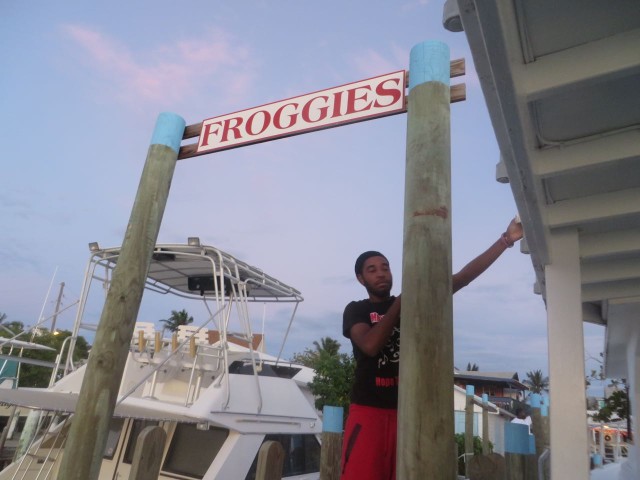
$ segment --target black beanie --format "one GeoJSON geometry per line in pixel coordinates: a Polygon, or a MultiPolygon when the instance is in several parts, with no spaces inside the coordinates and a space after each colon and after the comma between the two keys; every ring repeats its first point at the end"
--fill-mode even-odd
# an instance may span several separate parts
{"type": "Polygon", "coordinates": [[[381,253],[377,251],[366,251],[360,255],[357,259],[355,263],[355,275],[361,274],[364,266],[365,261],[370,258],[375,256],[379,256],[384,258],[388,261],[385,256],[381,253]]]}

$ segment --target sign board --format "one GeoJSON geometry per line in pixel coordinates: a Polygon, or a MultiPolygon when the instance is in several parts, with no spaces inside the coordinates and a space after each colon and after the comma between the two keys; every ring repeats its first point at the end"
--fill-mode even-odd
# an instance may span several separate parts
{"type": "Polygon", "coordinates": [[[203,154],[312,131],[405,112],[405,71],[403,70],[360,81],[228,114],[204,120],[198,141],[196,155],[203,154]]]}

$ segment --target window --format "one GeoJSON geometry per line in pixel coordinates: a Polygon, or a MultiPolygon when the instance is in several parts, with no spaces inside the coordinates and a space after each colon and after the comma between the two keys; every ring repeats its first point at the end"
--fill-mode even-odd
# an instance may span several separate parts
{"type": "MultiPolygon", "coordinates": [[[[284,477],[319,472],[320,468],[320,445],[315,435],[311,434],[301,435],[273,434],[265,436],[263,443],[267,441],[278,441],[283,447],[285,455],[282,476],[284,477]]],[[[257,466],[258,454],[256,456],[245,480],[255,480],[256,470],[257,466]]]]}
{"type": "Polygon", "coordinates": [[[110,460],[112,460],[115,454],[122,430],[124,423],[124,418],[112,418],[110,425],[104,452],[103,458],[110,460]]]}
{"type": "Polygon", "coordinates": [[[178,423],[161,471],[198,478],[202,478],[218,453],[230,433],[226,428],[210,427],[206,430],[199,430],[195,424],[186,424],[178,423]],[[206,450],[203,446],[207,446],[206,450]]]}

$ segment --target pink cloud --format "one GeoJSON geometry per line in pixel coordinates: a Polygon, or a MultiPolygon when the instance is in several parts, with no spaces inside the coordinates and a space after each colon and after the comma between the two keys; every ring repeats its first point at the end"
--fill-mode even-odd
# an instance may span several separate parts
{"type": "Polygon", "coordinates": [[[90,67],[100,74],[108,92],[124,102],[155,102],[172,103],[193,95],[195,90],[205,85],[210,88],[213,83],[217,89],[227,88],[230,96],[238,94],[238,88],[246,88],[252,77],[250,70],[246,65],[248,53],[246,48],[236,46],[227,35],[220,31],[212,31],[202,38],[182,40],[172,45],[162,45],[152,51],[134,52],[131,47],[109,36],[85,26],[77,25],[65,25],[62,30],[80,48],[83,55],[82,59],[90,67]]]}

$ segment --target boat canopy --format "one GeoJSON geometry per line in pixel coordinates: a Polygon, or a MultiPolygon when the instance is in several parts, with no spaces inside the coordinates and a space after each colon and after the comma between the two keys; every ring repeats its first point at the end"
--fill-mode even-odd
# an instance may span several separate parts
{"type": "MultiPolygon", "coordinates": [[[[188,297],[227,297],[240,291],[247,301],[303,301],[300,292],[268,275],[260,269],[250,265],[214,247],[202,245],[197,240],[194,245],[176,244],[160,244],[155,247],[147,279],[147,288],[163,293],[170,293],[188,297]]],[[[114,270],[120,254],[121,247],[102,249],[94,249],[91,262],[108,270],[114,270]]]]}

